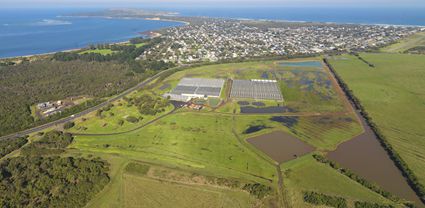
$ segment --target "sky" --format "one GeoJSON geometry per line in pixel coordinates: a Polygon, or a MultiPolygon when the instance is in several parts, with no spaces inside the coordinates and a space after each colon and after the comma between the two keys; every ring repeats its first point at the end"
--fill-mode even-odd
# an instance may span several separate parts
{"type": "Polygon", "coordinates": [[[0,0],[0,5],[7,7],[33,7],[56,6],[98,6],[102,7],[117,6],[127,7],[130,6],[140,6],[144,5],[155,6],[212,6],[218,7],[223,6],[256,6],[260,5],[265,6],[265,5],[276,6],[328,6],[361,7],[366,7],[370,6],[379,7],[400,6],[411,7],[425,7],[425,0],[0,0]]]}

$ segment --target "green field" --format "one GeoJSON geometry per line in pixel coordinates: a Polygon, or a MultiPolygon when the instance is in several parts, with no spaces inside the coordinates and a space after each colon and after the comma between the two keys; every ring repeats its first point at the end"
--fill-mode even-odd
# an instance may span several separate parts
{"type": "MultiPolygon", "coordinates": [[[[75,123],[76,125],[68,132],[77,133],[93,134],[108,133],[112,133],[128,131],[137,128],[146,124],[154,119],[164,115],[170,112],[174,107],[170,104],[164,108],[165,111],[152,115],[141,114],[138,110],[138,108],[134,105],[129,106],[129,102],[124,99],[120,99],[112,103],[113,105],[110,110],[102,112],[99,116],[97,112],[93,112],[83,117],[76,120],[75,123]],[[133,123],[126,120],[130,116],[138,118],[140,121],[133,123]]],[[[136,99],[142,95],[147,94],[157,98],[159,97],[149,92],[142,92],[134,92],[126,97],[136,99]]]]}
{"type": "Polygon", "coordinates": [[[133,45],[137,46],[135,47],[137,48],[141,47],[147,44],[145,43],[138,43],[133,45]]]}
{"type": "Polygon", "coordinates": [[[382,52],[395,53],[402,53],[414,47],[419,46],[425,46],[425,32],[420,32],[422,33],[417,33],[405,39],[400,40],[398,43],[391,45],[381,49],[382,52]]]}
{"type": "Polygon", "coordinates": [[[349,86],[353,91],[374,121],[382,131],[394,148],[407,163],[410,168],[415,172],[422,184],[425,184],[425,129],[424,125],[425,110],[424,106],[425,102],[425,96],[424,92],[425,86],[425,58],[421,55],[395,54],[360,54],[363,58],[372,63],[377,67],[371,68],[353,56],[346,55],[329,60],[335,69],[349,86]]]}
{"type": "MultiPolygon", "coordinates": [[[[263,207],[271,202],[275,205],[290,204],[296,207],[309,206],[302,201],[302,191],[314,191],[346,198],[352,207],[354,200],[374,202],[388,202],[387,200],[336,171],[315,161],[309,155],[281,164],[284,174],[284,191],[282,195],[278,194],[278,174],[274,161],[245,141],[246,139],[278,130],[286,132],[308,143],[316,148],[316,154],[336,149],[337,145],[354,137],[363,131],[351,109],[347,108],[325,69],[304,67],[280,67],[277,61],[212,65],[188,69],[171,75],[161,82],[156,82],[147,89],[132,94],[127,97],[136,98],[147,92],[157,96],[172,89],[182,77],[227,78],[245,79],[260,78],[266,73],[280,81],[284,87],[283,96],[288,95],[288,101],[262,101],[266,106],[285,105],[297,108],[295,112],[276,114],[241,114],[236,100],[222,97],[223,104],[216,109],[206,108],[200,111],[183,108],[166,115],[171,109],[151,117],[146,117],[138,123],[132,124],[126,122],[121,126],[116,126],[117,121],[129,115],[135,116],[140,115],[136,107],[130,105],[124,99],[117,101],[111,109],[102,113],[103,117],[89,115],[84,121],[78,120],[72,130],[82,133],[111,133],[119,131],[129,131],[125,133],[110,135],[76,135],[70,153],[99,156],[111,163],[111,183],[89,203],[88,207],[130,207],[140,205],[148,207],[168,207],[172,206],[197,207],[263,207]],[[268,198],[258,200],[239,188],[224,188],[220,185],[208,183],[212,177],[243,183],[258,183],[271,187],[272,191],[268,198]],[[151,167],[147,173],[139,174],[130,171],[125,167],[135,161],[148,163],[151,167]],[[254,132],[246,133],[247,128],[258,125],[266,127],[254,132]],[[155,118],[159,119],[142,128],[136,128],[155,118]],[[315,99],[308,98],[308,94],[315,94],[315,99]],[[323,95],[327,95],[326,99],[322,99],[323,95]],[[86,129],[80,130],[83,125],[86,129]]],[[[206,101],[210,105],[218,104],[219,99],[206,101]]],[[[250,103],[257,100],[244,99],[250,103]]]]}
{"type": "Polygon", "coordinates": [[[292,200],[290,200],[293,207],[307,207],[308,205],[302,200],[302,191],[313,191],[330,195],[339,196],[346,198],[349,204],[353,205],[352,203],[356,200],[361,200],[383,204],[392,204],[392,202],[376,193],[370,190],[366,189],[361,185],[331,168],[323,164],[319,163],[310,155],[307,155],[295,161],[291,161],[282,165],[282,171],[284,172],[285,186],[288,190],[288,197],[292,200]]]}
{"type": "Polygon", "coordinates": [[[232,133],[232,118],[228,116],[214,115],[205,115],[194,113],[180,113],[168,116],[142,129],[122,135],[104,136],[100,137],[82,136],[77,136],[76,141],[72,146],[78,149],[117,154],[134,159],[144,158],[171,165],[175,164],[208,170],[211,172],[225,174],[233,172],[244,177],[252,178],[258,176],[273,180],[275,173],[274,168],[241,145],[232,133]]]}
{"type": "Polygon", "coordinates": [[[93,49],[91,50],[86,50],[79,53],[80,54],[96,53],[102,55],[110,55],[114,53],[116,53],[110,49],[93,49]]]}
{"type": "Polygon", "coordinates": [[[113,176],[112,182],[89,203],[87,207],[236,207],[249,207],[255,204],[261,203],[260,201],[238,187],[230,187],[223,183],[217,183],[217,178],[202,175],[190,172],[156,166],[144,163],[134,162],[118,157],[104,156],[112,165],[111,175],[113,176]]]}

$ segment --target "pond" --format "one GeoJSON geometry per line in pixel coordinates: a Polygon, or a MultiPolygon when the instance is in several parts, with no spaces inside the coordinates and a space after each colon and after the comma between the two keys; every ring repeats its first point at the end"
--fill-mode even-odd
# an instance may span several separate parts
{"type": "Polygon", "coordinates": [[[413,201],[416,203],[421,203],[420,200],[408,184],[399,169],[395,165],[386,152],[382,147],[371,128],[366,123],[362,118],[362,123],[365,130],[364,133],[338,146],[336,150],[327,154],[328,158],[339,163],[342,166],[351,170],[369,181],[376,183],[385,190],[405,199],[413,201]]]}
{"type": "Polygon", "coordinates": [[[283,163],[295,159],[300,156],[307,154],[314,151],[314,147],[307,144],[293,136],[287,133],[279,131],[274,132],[262,135],[247,139],[247,142],[251,144],[255,147],[263,152],[278,163],[283,163]]]}
{"type": "Polygon", "coordinates": [[[280,62],[279,64],[280,66],[289,67],[322,67],[322,63],[319,61],[305,61],[301,62],[280,62]]]}

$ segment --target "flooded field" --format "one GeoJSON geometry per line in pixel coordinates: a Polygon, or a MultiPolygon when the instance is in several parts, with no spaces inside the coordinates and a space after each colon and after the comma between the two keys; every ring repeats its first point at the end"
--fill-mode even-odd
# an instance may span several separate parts
{"type": "Polygon", "coordinates": [[[322,65],[320,61],[305,61],[301,62],[282,62],[281,61],[280,66],[291,67],[322,67],[322,65]]]}
{"type": "Polygon", "coordinates": [[[242,106],[244,107],[240,107],[241,113],[259,114],[263,114],[280,113],[288,112],[292,112],[294,111],[290,108],[282,106],[277,106],[263,107],[257,108],[259,107],[247,106],[242,106]]]}
{"type": "Polygon", "coordinates": [[[338,146],[337,150],[328,153],[327,157],[332,160],[337,162],[343,166],[350,169],[354,172],[368,180],[376,183],[384,189],[398,196],[421,204],[420,200],[408,184],[402,175],[402,174],[389,157],[378,141],[373,132],[366,124],[363,119],[363,125],[365,129],[365,132],[357,137],[338,146]]]}
{"type": "Polygon", "coordinates": [[[308,153],[314,151],[314,148],[289,134],[280,131],[276,131],[271,133],[251,138],[247,139],[248,142],[263,152],[278,163],[282,163],[291,160],[308,153]]]}

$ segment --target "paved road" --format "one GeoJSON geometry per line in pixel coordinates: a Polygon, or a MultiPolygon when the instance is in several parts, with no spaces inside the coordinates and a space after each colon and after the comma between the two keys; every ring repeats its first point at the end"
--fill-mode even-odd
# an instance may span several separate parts
{"type": "Polygon", "coordinates": [[[32,128],[15,133],[8,135],[0,137],[0,140],[11,138],[20,137],[36,132],[41,131],[48,128],[57,126],[73,120],[79,118],[97,110],[111,103],[124,97],[130,93],[145,86],[152,81],[157,78],[161,75],[169,71],[176,69],[177,68],[172,68],[162,71],[155,75],[143,81],[135,86],[130,88],[119,94],[109,99],[98,105],[85,110],[81,112],[77,113],[72,116],[69,116],[52,122],[48,123],[32,128]]]}

